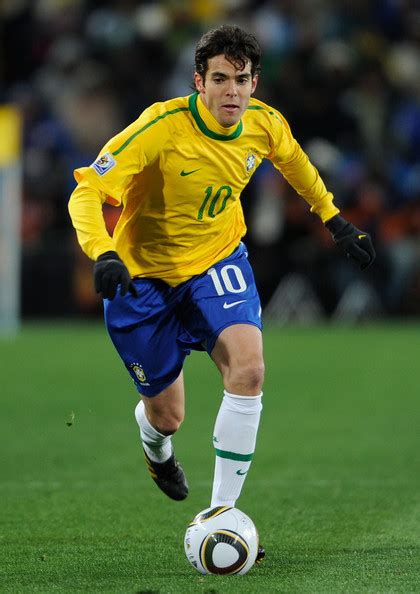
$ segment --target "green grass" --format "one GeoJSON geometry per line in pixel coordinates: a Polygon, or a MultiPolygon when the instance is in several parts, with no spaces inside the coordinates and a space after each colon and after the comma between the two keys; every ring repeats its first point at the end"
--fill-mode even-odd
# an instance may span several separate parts
{"type": "Polygon", "coordinates": [[[213,473],[212,430],[221,396],[221,383],[214,366],[203,353],[191,356],[186,365],[187,419],[175,439],[176,450],[189,477],[191,494],[184,503],[171,502],[154,487],[143,464],[133,410],[138,397],[102,326],[27,326],[15,341],[0,341],[1,383],[0,450],[0,592],[63,592],[256,593],[264,592],[341,593],[420,592],[420,398],[419,326],[360,327],[354,328],[268,329],[264,335],[267,370],[263,414],[256,456],[238,506],[255,520],[268,555],[264,564],[243,576],[226,577],[200,576],[185,562],[182,537],[188,520],[209,503],[213,473]]]}

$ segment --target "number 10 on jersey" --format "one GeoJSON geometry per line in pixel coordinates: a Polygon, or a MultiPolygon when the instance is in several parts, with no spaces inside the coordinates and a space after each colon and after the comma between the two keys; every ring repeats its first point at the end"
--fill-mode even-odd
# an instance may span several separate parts
{"type": "Polygon", "coordinates": [[[199,209],[197,216],[197,220],[202,220],[205,214],[205,210],[208,204],[207,214],[210,218],[214,218],[224,210],[226,206],[226,204],[232,193],[232,188],[227,185],[223,185],[215,192],[213,197],[213,186],[208,186],[205,191],[205,197],[199,209]],[[221,204],[219,209],[216,213],[215,210],[219,199],[221,199],[221,204]]]}

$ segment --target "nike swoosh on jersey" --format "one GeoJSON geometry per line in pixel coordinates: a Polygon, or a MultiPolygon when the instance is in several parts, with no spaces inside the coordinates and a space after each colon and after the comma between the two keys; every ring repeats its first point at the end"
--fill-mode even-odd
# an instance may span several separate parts
{"type": "Polygon", "coordinates": [[[202,168],[200,168],[190,171],[186,172],[185,170],[182,170],[180,173],[181,176],[187,176],[200,170],[202,168]]]}
{"type": "Polygon", "coordinates": [[[246,301],[247,300],[241,300],[239,301],[232,302],[230,303],[224,302],[223,307],[224,309],[228,309],[246,301]]]}
{"type": "Polygon", "coordinates": [[[242,476],[240,475],[244,475],[249,471],[247,470],[244,472],[243,473],[240,469],[236,471],[236,474],[242,476]]]}

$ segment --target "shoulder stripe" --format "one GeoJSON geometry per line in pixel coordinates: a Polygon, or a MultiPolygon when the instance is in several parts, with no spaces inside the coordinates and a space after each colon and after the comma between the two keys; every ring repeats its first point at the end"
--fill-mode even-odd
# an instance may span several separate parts
{"type": "Polygon", "coordinates": [[[267,112],[271,115],[275,117],[277,119],[282,123],[283,123],[281,119],[279,117],[274,111],[270,111],[263,107],[258,105],[252,105],[254,106],[249,106],[248,105],[247,110],[262,110],[267,112]]]}
{"type": "Polygon", "coordinates": [[[166,112],[152,120],[130,136],[116,151],[112,152],[112,155],[115,156],[124,150],[131,142],[131,141],[148,128],[156,123],[160,120],[170,115],[176,114],[176,113],[185,111],[189,111],[189,107],[183,107],[177,108],[166,112]]]}

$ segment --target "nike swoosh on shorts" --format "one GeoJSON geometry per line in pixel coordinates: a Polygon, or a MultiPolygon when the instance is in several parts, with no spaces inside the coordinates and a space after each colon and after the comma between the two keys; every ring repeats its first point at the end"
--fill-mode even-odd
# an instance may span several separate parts
{"type": "Polygon", "coordinates": [[[247,300],[241,300],[239,301],[229,303],[225,302],[224,301],[223,307],[224,309],[228,309],[246,301],[247,300]]]}

